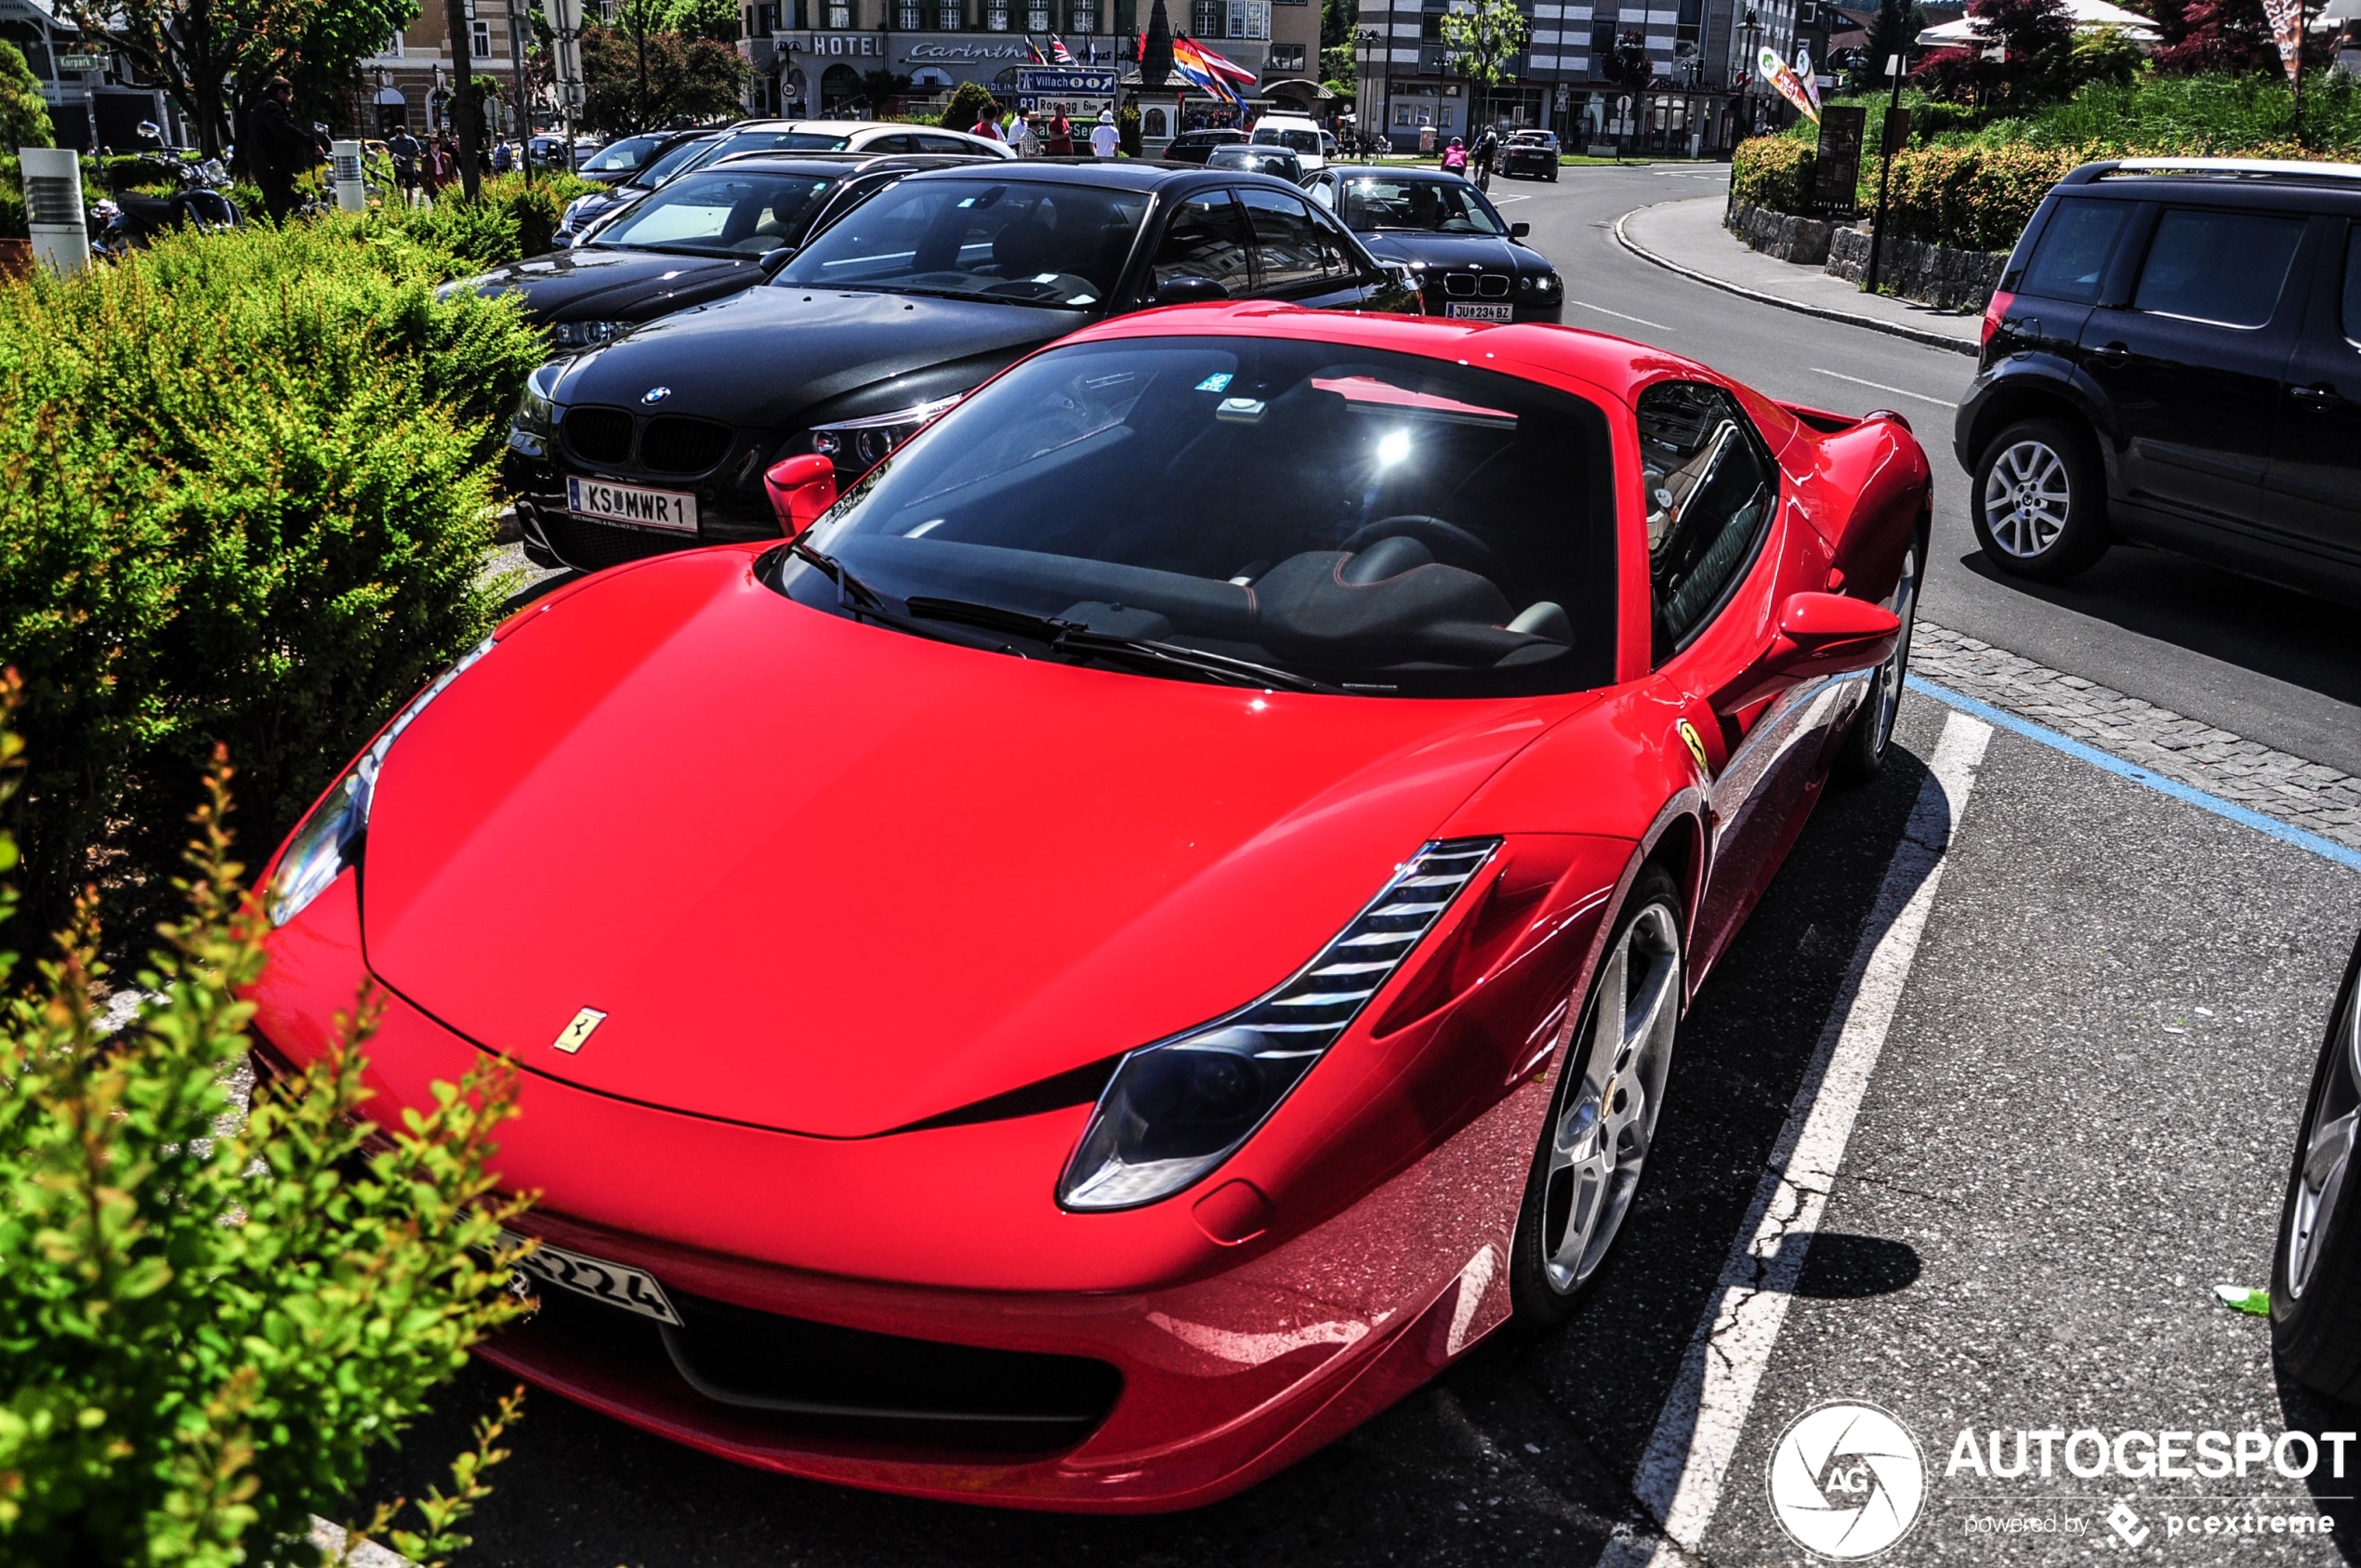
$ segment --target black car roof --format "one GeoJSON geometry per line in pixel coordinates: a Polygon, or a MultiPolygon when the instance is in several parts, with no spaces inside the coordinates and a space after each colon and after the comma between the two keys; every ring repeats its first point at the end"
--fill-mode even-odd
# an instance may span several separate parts
{"type": "Polygon", "coordinates": [[[755,152],[731,154],[678,177],[683,179],[726,172],[732,173],[751,168],[767,173],[844,175],[883,168],[926,169],[1006,163],[984,154],[895,153],[755,152]]]}
{"type": "Polygon", "coordinates": [[[1471,183],[1458,174],[1435,168],[1402,166],[1330,164],[1323,172],[1335,175],[1339,178],[1365,175],[1431,182],[1450,181],[1464,184],[1471,183]]]}
{"type": "Polygon", "coordinates": [[[1022,160],[988,160],[981,165],[967,163],[949,168],[924,170],[911,176],[912,180],[969,176],[981,172],[996,179],[1095,186],[1149,192],[1189,182],[1223,183],[1241,178],[1259,178],[1241,171],[1210,171],[1193,164],[1141,159],[1115,160],[1050,157],[1022,160]]]}
{"type": "Polygon", "coordinates": [[[2212,204],[2236,204],[2303,210],[2361,211],[2361,165],[2222,158],[2142,158],[2094,162],[2077,166],[2059,181],[2058,191],[2130,200],[2195,200],[2212,204]]]}

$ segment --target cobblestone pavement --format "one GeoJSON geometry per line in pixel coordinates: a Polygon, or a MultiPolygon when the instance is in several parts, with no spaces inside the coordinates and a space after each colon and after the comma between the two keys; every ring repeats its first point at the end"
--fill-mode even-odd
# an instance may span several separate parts
{"type": "Polygon", "coordinates": [[[2342,845],[2361,850],[2361,779],[2268,746],[1922,620],[1916,626],[1910,662],[1913,673],[1966,695],[2061,731],[2099,750],[2342,845]]]}

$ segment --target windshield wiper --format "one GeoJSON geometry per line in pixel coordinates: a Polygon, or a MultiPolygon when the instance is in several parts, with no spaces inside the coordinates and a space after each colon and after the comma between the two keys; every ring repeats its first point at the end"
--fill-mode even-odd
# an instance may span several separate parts
{"type": "Polygon", "coordinates": [[[1334,684],[1272,666],[1154,639],[1128,637],[1097,631],[1080,623],[969,600],[916,595],[905,601],[912,617],[956,622],[1035,639],[1058,652],[1069,652],[1183,668],[1233,684],[1328,692],[1345,690],[1334,684]]]}
{"type": "Polygon", "coordinates": [[[819,550],[799,537],[788,542],[786,548],[789,553],[815,568],[831,580],[838,589],[838,608],[855,611],[898,624],[903,619],[891,612],[884,596],[835,558],[819,550]]]}

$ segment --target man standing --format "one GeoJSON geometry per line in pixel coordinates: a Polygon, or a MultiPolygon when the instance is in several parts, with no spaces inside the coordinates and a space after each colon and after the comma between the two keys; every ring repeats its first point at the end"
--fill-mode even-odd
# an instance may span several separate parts
{"type": "Polygon", "coordinates": [[[393,163],[395,176],[404,206],[416,205],[420,177],[420,161],[425,151],[422,146],[405,124],[397,127],[386,143],[393,163]]]}
{"type": "Polygon", "coordinates": [[[1014,121],[1010,141],[1020,157],[1028,158],[1039,156],[1042,150],[1042,142],[1035,129],[1033,112],[1022,112],[1014,121]]]}
{"type": "Polygon", "coordinates": [[[1114,159],[1116,155],[1119,139],[1113,112],[1109,111],[1101,111],[1089,137],[1093,156],[1104,160],[1114,159]]]}
{"type": "Polygon", "coordinates": [[[1054,115],[1049,124],[1047,146],[1048,155],[1054,157],[1072,156],[1075,151],[1072,124],[1062,112],[1054,115]]]}
{"type": "Polygon", "coordinates": [[[284,76],[272,76],[267,85],[264,97],[251,118],[254,147],[248,159],[270,219],[284,224],[295,207],[294,181],[298,173],[316,166],[321,157],[316,137],[309,129],[298,126],[292,116],[292,86],[284,76]]]}
{"type": "Polygon", "coordinates": [[[971,135],[996,141],[1005,141],[997,120],[998,110],[996,104],[987,100],[979,112],[977,122],[970,128],[971,135]]]}

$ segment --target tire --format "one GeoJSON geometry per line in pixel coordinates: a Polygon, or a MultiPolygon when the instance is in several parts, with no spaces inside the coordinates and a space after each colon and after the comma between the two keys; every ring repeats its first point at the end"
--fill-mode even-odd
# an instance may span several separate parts
{"type": "Polygon", "coordinates": [[[2089,568],[2109,547],[2104,472],[2087,430],[2064,419],[2042,417],[2013,423],[1986,442],[1974,468],[1970,502],[1974,530],[1987,559],[1999,572],[2041,581],[2063,580],[2089,568]]]}
{"type": "Polygon", "coordinates": [[[1662,866],[1643,867],[1614,924],[1588,999],[1568,1014],[1578,1021],[1566,1036],[1548,1113],[1540,1132],[1512,1244],[1510,1278],[1514,1314],[1520,1323],[1546,1328],[1569,1319],[1609,1254],[1639,1187],[1655,1131],[1682,1004],[1685,977],[1681,892],[1662,866]],[[1623,1003],[1612,1034],[1601,1027],[1602,998],[1621,983],[1623,1003]]]}
{"type": "Polygon", "coordinates": [[[2343,1402],[2361,1400],[2361,1179],[2354,1132],[2361,1127],[2361,1015],[2349,972],[2315,1070],[2292,1163],[2277,1235],[2271,1287],[2271,1318],[2275,1349],[2282,1368],[2303,1386],[2343,1402]]]}
{"type": "Polygon", "coordinates": [[[1877,776],[1888,753],[1908,662],[1922,577],[1924,546],[1915,539],[1906,553],[1900,581],[1885,603],[1902,622],[1893,655],[1877,669],[1869,690],[1832,764],[1832,771],[1842,784],[1862,784],[1877,776]]]}

